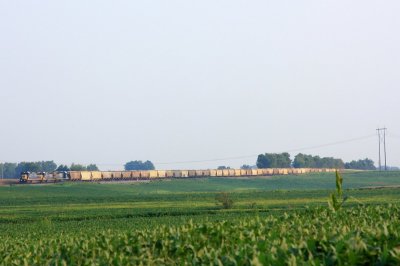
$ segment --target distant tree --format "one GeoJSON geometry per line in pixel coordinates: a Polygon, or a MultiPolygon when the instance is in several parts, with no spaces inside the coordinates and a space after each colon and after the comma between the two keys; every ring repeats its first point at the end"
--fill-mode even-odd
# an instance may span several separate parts
{"type": "Polygon", "coordinates": [[[268,154],[260,154],[258,156],[256,164],[258,168],[268,168],[272,167],[277,163],[274,161],[274,157],[268,154]]]}
{"type": "Polygon", "coordinates": [[[300,153],[298,154],[294,157],[293,163],[293,167],[298,168],[305,168],[307,164],[306,161],[305,155],[306,157],[306,155],[300,153]]]}
{"type": "Polygon", "coordinates": [[[66,165],[59,165],[56,170],[57,171],[61,172],[64,171],[70,171],[70,168],[66,165]]]}
{"type": "Polygon", "coordinates": [[[155,170],[155,166],[154,165],[151,161],[147,160],[143,163],[143,164],[146,169],[144,170],[155,170]]]}
{"type": "Polygon", "coordinates": [[[291,167],[291,163],[290,154],[285,152],[286,153],[279,153],[281,154],[274,153],[270,153],[260,154],[257,159],[257,163],[256,164],[258,168],[287,168],[291,167]]]}
{"type": "Polygon", "coordinates": [[[376,170],[376,166],[375,168],[374,163],[371,159],[366,158],[366,159],[356,161],[354,160],[345,164],[345,168],[347,169],[351,169],[368,170],[376,170]]]}
{"type": "Polygon", "coordinates": [[[57,166],[54,162],[55,161],[39,161],[37,162],[20,162],[17,166],[15,170],[16,175],[18,175],[23,172],[51,172],[55,170],[56,170],[57,166]]]}
{"type": "Polygon", "coordinates": [[[229,166],[218,166],[217,168],[218,170],[231,169],[229,166]]]}
{"type": "Polygon", "coordinates": [[[291,166],[292,160],[290,158],[290,154],[286,152],[283,153],[279,154],[278,153],[277,160],[277,167],[284,168],[290,168],[291,166]]]}
{"type": "Polygon", "coordinates": [[[249,165],[244,164],[244,165],[241,166],[241,169],[249,169],[253,168],[249,165]]]}
{"type": "Polygon", "coordinates": [[[16,170],[16,174],[19,175],[23,172],[40,172],[41,170],[41,165],[40,163],[30,162],[20,162],[17,166],[15,172],[16,170]]]}
{"type": "Polygon", "coordinates": [[[2,163],[4,164],[0,164],[0,176],[3,178],[18,178],[19,174],[16,173],[16,170],[17,164],[13,163],[2,163]]]}
{"type": "Polygon", "coordinates": [[[90,164],[87,166],[87,170],[90,171],[99,171],[99,169],[96,164],[90,164]]]}
{"type": "Polygon", "coordinates": [[[127,162],[124,166],[125,170],[129,171],[132,170],[154,170],[155,168],[154,164],[150,161],[148,160],[144,162],[143,162],[139,160],[135,160],[137,161],[133,161],[127,162]]]}
{"type": "Polygon", "coordinates": [[[86,171],[87,169],[84,165],[78,164],[76,164],[72,163],[70,167],[70,171],[86,171]]]}
{"type": "Polygon", "coordinates": [[[330,157],[324,157],[322,158],[318,156],[307,155],[305,154],[300,153],[295,156],[293,163],[293,167],[298,168],[343,168],[344,164],[342,160],[330,157]]]}
{"type": "Polygon", "coordinates": [[[43,162],[38,162],[40,165],[40,171],[43,172],[52,172],[56,170],[57,168],[57,164],[52,161],[41,161],[43,162]]]}

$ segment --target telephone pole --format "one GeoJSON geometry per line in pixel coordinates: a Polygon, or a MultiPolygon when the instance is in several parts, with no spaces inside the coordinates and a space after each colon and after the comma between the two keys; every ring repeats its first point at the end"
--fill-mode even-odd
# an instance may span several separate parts
{"type": "Polygon", "coordinates": [[[379,171],[381,171],[381,150],[380,146],[381,142],[380,131],[379,127],[378,129],[376,129],[378,133],[378,147],[379,161],[378,160],[379,167],[379,171]]]}
{"type": "Polygon", "coordinates": [[[378,133],[378,137],[379,141],[378,143],[379,155],[379,168],[380,172],[382,170],[381,159],[381,132],[379,131],[383,131],[383,135],[384,149],[384,155],[385,171],[387,171],[387,167],[386,152],[386,139],[385,141],[386,136],[386,132],[387,128],[385,126],[384,128],[380,128],[376,129],[378,133]]]}
{"type": "Polygon", "coordinates": [[[385,167],[385,171],[387,171],[387,167],[386,152],[386,139],[385,141],[386,131],[388,129],[384,128],[383,130],[384,134],[384,155],[385,167]]]}

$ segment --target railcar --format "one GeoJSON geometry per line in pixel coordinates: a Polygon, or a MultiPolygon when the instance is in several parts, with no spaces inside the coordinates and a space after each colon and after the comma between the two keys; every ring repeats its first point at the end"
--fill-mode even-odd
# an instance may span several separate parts
{"type": "Polygon", "coordinates": [[[155,170],[151,170],[147,171],[149,172],[149,178],[152,179],[157,179],[158,177],[158,172],[155,170]]]}
{"type": "Polygon", "coordinates": [[[162,170],[158,170],[157,172],[158,178],[163,179],[161,178],[166,178],[166,171],[162,170]]]}
{"type": "Polygon", "coordinates": [[[210,171],[210,177],[216,177],[217,175],[217,170],[212,169],[208,171],[210,171]]]}
{"type": "Polygon", "coordinates": [[[150,173],[151,172],[142,170],[141,172],[140,170],[140,175],[142,180],[149,180],[150,178],[150,173]]]}
{"type": "Polygon", "coordinates": [[[124,171],[122,172],[121,173],[121,177],[123,180],[127,180],[131,179],[132,175],[131,176],[131,171],[124,171]]]}
{"type": "Polygon", "coordinates": [[[120,171],[114,171],[112,174],[113,177],[111,177],[115,180],[120,180],[122,177],[122,172],[120,171]]]}
{"type": "Polygon", "coordinates": [[[99,171],[93,171],[89,173],[91,174],[91,180],[94,181],[101,180],[102,178],[102,173],[99,171]]]}
{"type": "Polygon", "coordinates": [[[137,180],[141,179],[140,172],[141,171],[131,171],[131,178],[137,180]]]}
{"type": "Polygon", "coordinates": [[[112,177],[112,172],[110,171],[105,171],[103,172],[102,173],[102,179],[105,180],[111,180],[113,176],[112,177]]]}

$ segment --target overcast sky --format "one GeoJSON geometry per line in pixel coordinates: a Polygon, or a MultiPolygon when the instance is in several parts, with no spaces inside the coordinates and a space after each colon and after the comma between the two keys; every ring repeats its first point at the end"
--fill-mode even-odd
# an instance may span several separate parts
{"type": "Polygon", "coordinates": [[[357,138],[366,137],[360,140],[301,151],[305,153],[341,158],[345,161],[369,157],[377,163],[378,145],[375,129],[379,126],[387,126],[388,165],[400,165],[400,31],[400,1],[123,1],[0,1],[0,161],[24,161],[53,160],[57,163],[97,163],[101,169],[117,169],[130,160],[152,160],[159,169],[176,168],[208,168],[226,165],[237,167],[243,164],[254,164],[258,153],[291,151],[293,158],[297,149],[357,138]],[[242,156],[250,157],[217,161],[187,162],[242,156]],[[180,161],[187,163],[160,164],[180,161]]]}

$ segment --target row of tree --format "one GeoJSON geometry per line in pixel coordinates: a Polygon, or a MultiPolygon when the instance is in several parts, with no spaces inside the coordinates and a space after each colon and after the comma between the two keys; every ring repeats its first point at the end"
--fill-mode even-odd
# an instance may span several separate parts
{"type": "Polygon", "coordinates": [[[323,157],[308,155],[300,153],[295,156],[293,162],[291,159],[289,153],[265,153],[258,156],[256,164],[258,168],[288,168],[292,167],[297,168],[339,168],[367,170],[375,170],[376,168],[373,161],[367,158],[362,160],[347,162],[349,163],[344,163],[342,159],[339,159],[331,157],[323,157]]]}
{"type": "Polygon", "coordinates": [[[340,168],[338,169],[344,168],[344,163],[342,159],[338,159],[331,157],[323,157],[308,155],[300,153],[295,156],[295,157],[293,161],[293,167],[298,168],[340,168]]]}
{"type": "Polygon", "coordinates": [[[99,169],[96,164],[90,164],[86,166],[85,165],[72,163],[71,166],[68,167],[67,165],[59,165],[56,170],[57,171],[99,171],[99,169]]]}
{"type": "MultiPolygon", "coordinates": [[[[53,161],[41,161],[37,162],[30,162],[10,163],[6,163],[0,164],[0,178],[15,178],[19,177],[20,173],[25,172],[42,172],[65,171],[98,171],[99,169],[96,164],[85,165],[72,163],[70,166],[61,164],[62,165],[58,165],[53,161]]],[[[154,164],[150,161],[133,161],[127,162],[124,166],[125,170],[154,170],[155,168],[154,164]]]]}
{"type": "Polygon", "coordinates": [[[350,162],[346,163],[345,164],[345,168],[348,169],[355,169],[372,170],[376,170],[376,168],[373,161],[367,158],[363,160],[354,161],[354,160],[350,162]]]}
{"type": "Polygon", "coordinates": [[[23,172],[43,172],[64,171],[95,171],[99,170],[96,164],[90,164],[86,166],[79,164],[71,164],[71,166],[63,165],[58,165],[53,161],[41,161],[37,162],[30,162],[10,163],[6,163],[0,164],[0,178],[15,178],[19,176],[23,172]]]}

